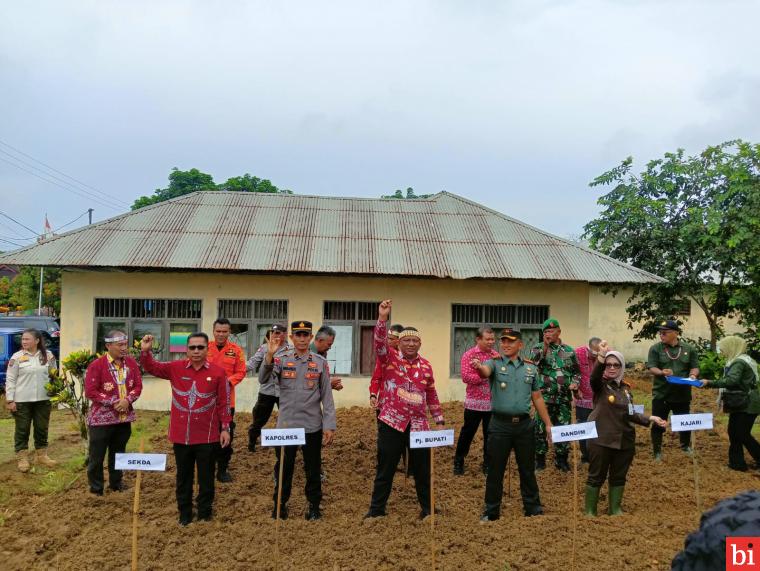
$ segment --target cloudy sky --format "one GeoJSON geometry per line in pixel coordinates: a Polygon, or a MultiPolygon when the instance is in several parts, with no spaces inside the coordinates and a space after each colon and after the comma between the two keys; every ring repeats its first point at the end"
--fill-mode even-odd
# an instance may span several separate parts
{"type": "MultiPolygon", "coordinates": [[[[408,1],[285,2],[223,1],[37,2],[4,2],[0,10],[0,211],[37,231],[46,211],[55,229],[93,207],[95,221],[124,212],[135,198],[166,185],[171,167],[201,169],[219,182],[247,172],[302,194],[377,197],[411,185],[419,193],[454,192],[561,236],[577,235],[595,214],[599,190],[587,187],[590,180],[631,154],[639,164],[681,146],[691,152],[735,137],[760,142],[760,44],[757,40],[759,1],[638,0],[408,1]]],[[[10,249],[8,237],[20,244],[31,233],[0,216],[0,249],[10,249]]]]}

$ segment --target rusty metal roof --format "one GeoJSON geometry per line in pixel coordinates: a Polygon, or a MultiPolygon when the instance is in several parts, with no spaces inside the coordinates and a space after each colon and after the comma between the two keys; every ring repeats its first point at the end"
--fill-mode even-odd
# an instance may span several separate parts
{"type": "Polygon", "coordinates": [[[422,200],[374,199],[234,192],[197,192],[111,218],[0,256],[0,263],[25,265],[91,268],[152,269],[415,276],[414,277],[555,280],[609,283],[660,282],[661,278],[535,228],[447,191],[422,200]]]}

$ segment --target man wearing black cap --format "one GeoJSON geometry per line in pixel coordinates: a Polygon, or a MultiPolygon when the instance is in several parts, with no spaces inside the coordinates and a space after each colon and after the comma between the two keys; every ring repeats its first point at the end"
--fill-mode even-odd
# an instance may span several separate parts
{"type": "MultiPolygon", "coordinates": [[[[682,341],[679,336],[680,330],[678,323],[673,320],[663,320],[658,326],[660,341],[651,346],[648,354],[647,367],[654,376],[653,389],[652,414],[666,420],[670,411],[674,414],[688,414],[690,410],[691,392],[691,385],[672,384],[667,382],[666,376],[698,378],[699,373],[698,352],[689,344],[682,341]]],[[[655,461],[662,461],[662,443],[664,430],[653,423],[651,430],[651,436],[655,461]]],[[[679,433],[681,449],[691,455],[691,432],[683,431],[679,433]]]]}
{"type": "MultiPolygon", "coordinates": [[[[304,428],[306,443],[301,447],[306,477],[305,491],[309,506],[305,515],[307,520],[312,521],[322,518],[320,504],[322,497],[320,472],[322,446],[332,442],[336,428],[336,418],[329,372],[326,359],[308,349],[313,336],[311,321],[298,321],[291,324],[291,340],[294,346],[278,354],[280,345],[270,336],[265,357],[260,370],[259,379],[270,374],[280,388],[280,401],[277,428],[304,428]]],[[[282,486],[280,517],[286,520],[288,515],[287,504],[290,497],[295,458],[298,446],[290,446],[276,449],[277,462],[274,473],[279,474],[279,462],[284,461],[282,482],[276,482],[273,499],[276,507],[278,492],[278,486],[282,486]]],[[[275,506],[271,517],[276,516],[275,506]]]]}
{"type": "MultiPolygon", "coordinates": [[[[272,381],[271,375],[260,379],[260,385],[257,400],[252,413],[252,423],[248,430],[249,437],[248,450],[254,453],[257,440],[261,434],[261,430],[269,420],[274,408],[279,402],[279,387],[272,381]]],[[[265,340],[274,339],[278,345],[278,352],[286,351],[287,347],[286,338],[287,326],[274,323],[266,335],[265,340]]],[[[263,343],[246,365],[246,370],[258,373],[268,349],[268,343],[263,343]]]]}
{"type": "Polygon", "coordinates": [[[541,386],[535,365],[528,361],[523,361],[520,356],[523,345],[521,333],[511,328],[501,330],[500,342],[503,355],[483,362],[474,357],[468,365],[483,378],[489,380],[491,392],[491,418],[489,426],[487,443],[489,460],[485,492],[485,505],[481,520],[485,522],[499,519],[503,489],[504,473],[510,453],[514,449],[519,473],[524,515],[529,516],[543,514],[535,472],[535,448],[536,442],[534,421],[530,417],[531,402],[535,406],[536,412],[547,428],[547,437],[551,439],[551,421],[540,390],[541,386]]]}

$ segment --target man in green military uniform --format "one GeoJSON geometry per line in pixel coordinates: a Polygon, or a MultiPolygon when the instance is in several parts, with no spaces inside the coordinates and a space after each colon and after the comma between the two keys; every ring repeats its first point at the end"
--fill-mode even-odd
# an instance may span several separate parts
{"type": "MultiPolygon", "coordinates": [[[[674,414],[688,414],[690,410],[691,394],[691,385],[669,384],[665,377],[668,376],[697,378],[699,374],[699,363],[697,351],[689,344],[682,341],[679,336],[681,330],[675,320],[665,320],[658,325],[660,341],[651,346],[648,354],[647,365],[649,371],[654,375],[653,388],[652,414],[666,420],[670,411],[674,414]]],[[[664,429],[653,423],[651,430],[651,436],[655,461],[662,461],[662,442],[664,429]]],[[[681,449],[691,455],[691,431],[679,432],[681,449]]]]}
{"type": "Polygon", "coordinates": [[[485,505],[481,520],[485,522],[499,519],[503,488],[504,473],[510,453],[514,449],[519,473],[524,515],[529,516],[543,514],[535,472],[535,450],[536,440],[534,423],[529,414],[532,402],[550,437],[552,425],[541,392],[536,366],[529,361],[524,361],[519,357],[523,346],[521,333],[507,327],[499,334],[503,356],[482,363],[477,359],[473,359],[470,364],[482,378],[489,378],[491,390],[491,406],[492,414],[488,430],[487,449],[489,461],[485,492],[485,505]]]}
{"type": "MultiPolygon", "coordinates": [[[[562,343],[560,324],[555,318],[548,318],[543,325],[543,342],[536,345],[531,349],[530,360],[537,366],[542,395],[550,418],[554,426],[571,424],[572,392],[578,389],[581,377],[579,364],[574,349],[570,346],[562,343]]],[[[545,460],[548,449],[547,436],[548,431],[542,419],[536,419],[536,472],[545,469],[545,460]]],[[[571,469],[568,462],[569,447],[568,443],[555,444],[555,465],[560,471],[567,472],[571,469]]]]}

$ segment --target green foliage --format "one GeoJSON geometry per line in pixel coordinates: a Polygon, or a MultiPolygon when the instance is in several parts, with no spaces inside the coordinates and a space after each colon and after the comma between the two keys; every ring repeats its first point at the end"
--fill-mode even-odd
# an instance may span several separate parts
{"type": "Polygon", "coordinates": [[[699,367],[700,369],[700,377],[705,379],[716,380],[722,378],[725,365],[725,358],[717,352],[708,351],[700,355],[699,367]]]}
{"type": "Polygon", "coordinates": [[[50,382],[45,386],[52,403],[64,405],[72,414],[77,424],[78,429],[83,440],[87,441],[89,433],[86,421],[90,406],[89,401],[84,393],[84,383],[87,367],[99,356],[86,349],[71,353],[61,361],[61,371],[50,370],[50,382]]]}
{"type": "MultiPolygon", "coordinates": [[[[22,266],[17,276],[11,281],[6,278],[0,279],[0,306],[6,307],[13,311],[18,308],[29,310],[37,308],[39,299],[39,287],[40,271],[39,267],[22,266]]],[[[56,315],[60,315],[61,303],[61,268],[45,267],[43,277],[43,294],[42,301],[43,307],[50,307],[56,315]]]]}
{"type": "Polygon", "coordinates": [[[750,304],[760,300],[756,279],[760,274],[760,146],[738,141],[730,141],[707,149],[697,156],[686,156],[683,150],[665,154],[663,158],[651,161],[641,173],[633,173],[633,160],[629,157],[618,166],[594,179],[590,186],[613,187],[597,201],[603,207],[600,216],[583,227],[590,246],[608,255],[665,278],[665,284],[643,284],[635,287],[627,308],[630,328],[639,327],[636,338],[653,338],[657,321],[675,315],[684,298],[692,299],[705,314],[711,331],[710,346],[714,351],[716,341],[722,333],[724,318],[738,315],[748,326],[759,321],[760,314],[753,316],[750,304]]]}
{"type": "Polygon", "coordinates": [[[408,187],[405,194],[398,188],[393,195],[384,195],[380,198],[389,199],[403,199],[408,200],[421,199],[425,199],[434,195],[430,194],[416,195],[412,187],[408,187]]]}
{"type": "Polygon", "coordinates": [[[202,172],[195,168],[186,171],[182,171],[174,167],[169,175],[169,184],[167,188],[156,189],[152,196],[142,196],[134,202],[131,208],[133,210],[182,196],[197,191],[216,191],[220,190],[229,191],[276,193],[293,194],[290,190],[279,189],[268,180],[252,176],[247,173],[242,176],[232,177],[224,183],[218,185],[214,183],[212,175],[202,172]]]}

